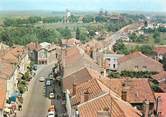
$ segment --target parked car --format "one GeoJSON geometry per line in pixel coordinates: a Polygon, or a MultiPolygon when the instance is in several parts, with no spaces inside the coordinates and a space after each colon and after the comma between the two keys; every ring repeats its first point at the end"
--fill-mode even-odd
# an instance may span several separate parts
{"type": "Polygon", "coordinates": [[[49,96],[50,99],[54,99],[55,97],[54,93],[50,93],[49,96]]]}
{"type": "Polygon", "coordinates": [[[54,111],[55,113],[55,106],[53,105],[51,105],[48,110],[48,112],[54,111]]]}
{"type": "Polygon", "coordinates": [[[51,81],[50,80],[46,80],[46,85],[49,86],[51,85],[51,81]]]}
{"type": "Polygon", "coordinates": [[[55,117],[55,112],[54,111],[50,111],[50,113],[49,111],[47,117],[55,117]]]}
{"type": "Polygon", "coordinates": [[[46,81],[45,80],[45,78],[44,77],[40,77],[39,81],[42,82],[46,81]]]}

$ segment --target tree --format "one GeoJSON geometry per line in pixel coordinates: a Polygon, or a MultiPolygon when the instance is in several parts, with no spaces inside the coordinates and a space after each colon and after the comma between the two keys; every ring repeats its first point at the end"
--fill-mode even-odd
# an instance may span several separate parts
{"type": "Polygon", "coordinates": [[[77,26],[76,33],[76,39],[80,40],[80,30],[77,26]]]}
{"type": "Polygon", "coordinates": [[[127,48],[123,42],[121,41],[123,40],[119,40],[119,42],[118,40],[114,46],[113,45],[113,50],[119,54],[128,54],[129,52],[127,48]]]}
{"type": "Polygon", "coordinates": [[[155,40],[154,39],[155,43],[159,43],[160,41],[160,33],[157,31],[155,31],[153,35],[153,37],[155,40]]]}
{"type": "Polygon", "coordinates": [[[164,55],[162,60],[161,61],[161,62],[163,65],[164,70],[166,71],[166,55],[164,55]]]}
{"type": "Polygon", "coordinates": [[[58,29],[58,30],[61,34],[63,37],[63,38],[68,39],[72,37],[71,30],[67,27],[63,28],[65,29],[58,29]]]}
{"type": "Polygon", "coordinates": [[[144,27],[147,27],[148,26],[148,22],[146,21],[144,21],[144,27]]]}
{"type": "Polygon", "coordinates": [[[144,54],[148,55],[152,55],[154,52],[153,51],[153,47],[149,45],[143,45],[140,47],[140,51],[144,54]]]}

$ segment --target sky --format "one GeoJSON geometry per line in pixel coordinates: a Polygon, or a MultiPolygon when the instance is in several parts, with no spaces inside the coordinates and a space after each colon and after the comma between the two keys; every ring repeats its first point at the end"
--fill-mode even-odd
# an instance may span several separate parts
{"type": "Polygon", "coordinates": [[[166,0],[0,0],[0,10],[50,10],[59,11],[63,11],[67,9],[74,10],[78,10],[85,11],[87,10],[92,11],[96,11],[102,9],[109,10],[113,10],[138,11],[147,11],[162,12],[166,12],[166,0]]]}

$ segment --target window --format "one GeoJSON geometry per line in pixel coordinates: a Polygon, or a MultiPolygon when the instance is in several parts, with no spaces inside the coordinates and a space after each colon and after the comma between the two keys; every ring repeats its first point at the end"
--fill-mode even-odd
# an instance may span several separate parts
{"type": "Polygon", "coordinates": [[[114,63],[113,66],[114,70],[116,66],[114,63]]]}
{"type": "Polygon", "coordinates": [[[148,66],[143,66],[144,69],[148,68],[146,67],[148,66]]]}
{"type": "Polygon", "coordinates": [[[136,65],[135,68],[138,69],[138,65],[136,65]]]}

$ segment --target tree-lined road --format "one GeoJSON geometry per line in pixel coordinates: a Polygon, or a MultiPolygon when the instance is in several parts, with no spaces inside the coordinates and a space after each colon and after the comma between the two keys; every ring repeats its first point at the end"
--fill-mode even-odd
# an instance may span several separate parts
{"type": "Polygon", "coordinates": [[[45,117],[47,116],[48,108],[50,104],[50,100],[49,99],[45,97],[45,89],[44,82],[39,82],[39,79],[41,76],[47,78],[52,69],[52,67],[55,65],[53,64],[49,65],[47,65],[41,66],[41,67],[37,72],[37,74],[31,82],[31,85],[29,87],[29,91],[25,93],[27,93],[27,94],[24,99],[23,108],[24,109],[20,112],[18,112],[17,116],[20,117],[45,117]]]}

